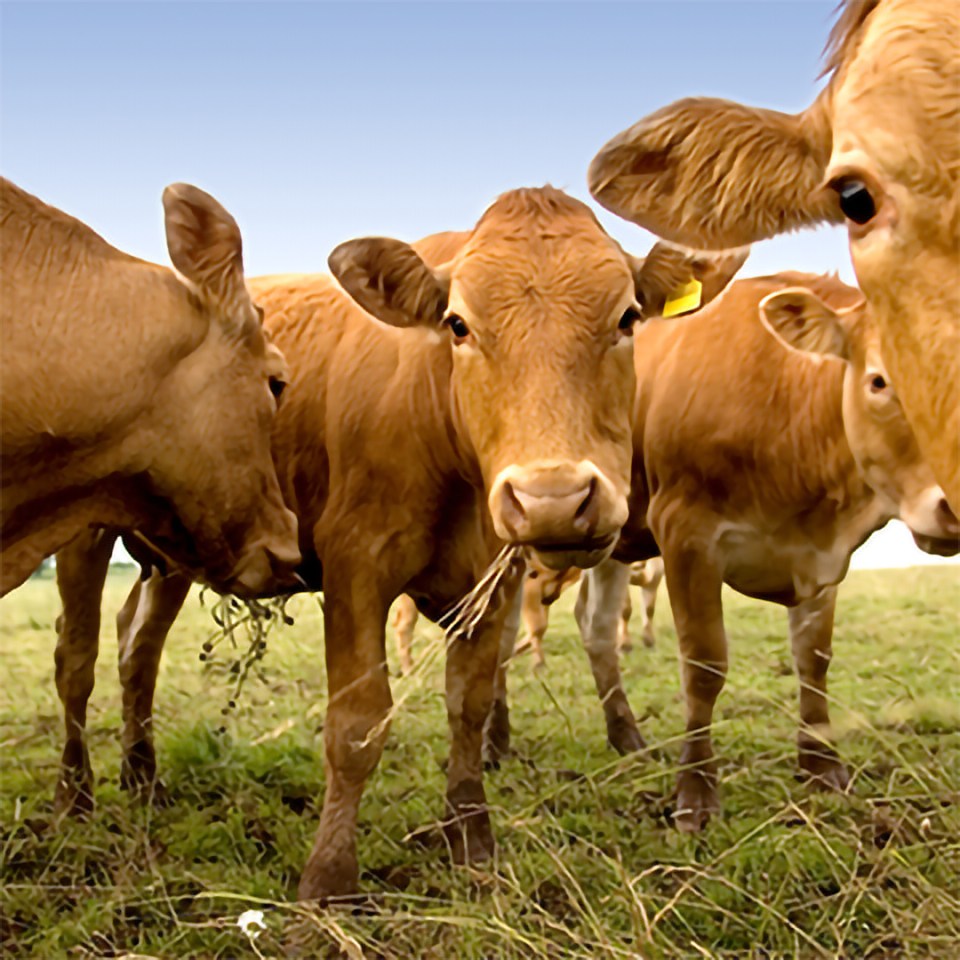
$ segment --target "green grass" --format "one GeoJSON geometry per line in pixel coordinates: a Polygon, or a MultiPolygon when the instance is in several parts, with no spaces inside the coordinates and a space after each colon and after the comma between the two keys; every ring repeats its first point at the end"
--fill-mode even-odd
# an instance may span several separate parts
{"type": "Polygon", "coordinates": [[[783,610],[727,595],[731,666],[715,727],[724,813],[699,837],[682,836],[670,826],[669,813],[682,724],[674,636],[664,594],[658,614],[659,644],[653,652],[637,647],[623,664],[629,695],[658,758],[619,758],[606,747],[602,715],[565,595],[553,616],[545,670],[537,676],[523,657],[510,677],[515,755],[486,778],[500,853],[488,870],[451,867],[442,849],[419,846],[407,836],[442,812],[446,739],[438,633],[431,625],[419,630],[415,652],[423,662],[415,677],[393,681],[397,709],[383,761],[368,787],[361,813],[362,907],[312,911],[290,901],[316,825],[323,787],[320,743],[326,693],[318,602],[298,597],[289,607],[297,623],[271,635],[263,681],[250,680],[233,712],[222,715],[232,687],[221,663],[201,665],[197,653],[215,626],[193,598],[171,636],[160,678],[156,709],[160,765],[174,802],[164,809],[139,809],[119,790],[119,697],[112,623],[131,575],[112,575],[107,586],[103,648],[88,724],[98,806],[90,822],[55,825],[50,814],[63,728],[53,677],[55,589],[50,580],[31,581],[0,604],[5,673],[0,695],[0,844],[3,955],[51,958],[134,954],[167,958],[268,956],[426,958],[770,957],[958,957],[960,953],[960,576],[953,568],[851,574],[841,593],[830,683],[840,750],[854,774],[852,796],[813,795],[794,777],[795,695],[783,610]],[[251,944],[235,923],[240,912],[264,909],[267,929],[251,944]]]}

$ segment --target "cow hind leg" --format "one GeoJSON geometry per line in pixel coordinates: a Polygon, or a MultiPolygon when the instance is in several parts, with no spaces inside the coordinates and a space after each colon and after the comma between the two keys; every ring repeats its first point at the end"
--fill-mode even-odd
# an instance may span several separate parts
{"type": "Polygon", "coordinates": [[[665,552],[666,576],[679,642],[686,715],[686,731],[680,759],[681,769],[678,775],[677,806],[674,818],[679,829],[685,832],[699,832],[719,809],[716,763],[712,746],[711,727],[715,703],[724,685],[727,669],[727,644],[723,623],[721,597],[722,581],[718,571],[703,557],[695,552],[680,551],[668,557],[665,552]]]}
{"type": "Polygon", "coordinates": [[[629,627],[633,612],[633,606],[628,582],[618,624],[617,647],[619,654],[630,653],[634,647],[630,636],[629,627]]]}
{"type": "Polygon", "coordinates": [[[614,560],[607,560],[584,574],[575,609],[576,616],[604,712],[609,744],[621,754],[644,750],[645,745],[623,688],[619,665],[617,641],[624,594],[629,588],[629,567],[614,560]]]}
{"type": "Polygon", "coordinates": [[[400,666],[401,675],[408,676],[413,672],[412,645],[414,631],[418,620],[418,611],[414,600],[404,593],[396,602],[393,623],[395,639],[400,666]]]}
{"type": "Polygon", "coordinates": [[[153,705],[158,668],[167,635],[190,589],[191,581],[178,573],[164,576],[155,571],[145,583],[137,582],[117,617],[117,630],[119,645],[119,670],[123,702],[123,720],[121,786],[140,800],[162,803],[166,800],[166,792],[162,782],[158,780],[153,731],[153,705]]]}
{"type": "Polygon", "coordinates": [[[356,842],[358,811],[365,784],[380,760],[388,731],[392,702],[385,656],[385,631],[389,602],[379,595],[376,571],[346,571],[341,564],[324,564],[324,568],[331,571],[325,584],[325,640],[329,701],[324,727],[326,786],[319,829],[299,883],[298,896],[300,900],[320,900],[355,893],[359,878],[356,842]]]}
{"type": "Polygon", "coordinates": [[[830,742],[830,725],[826,692],[827,673],[832,654],[832,636],[837,587],[828,587],[814,598],[788,610],[791,645],[800,686],[799,694],[801,725],[798,735],[799,767],[815,787],[826,790],[845,791],[849,784],[849,774],[830,742]]]}
{"type": "Polygon", "coordinates": [[[55,653],[55,674],[57,690],[64,709],[65,743],[55,795],[54,808],[58,815],[82,816],[93,809],[93,779],[85,738],[87,704],[93,689],[98,651],[102,593],[116,536],[99,531],[82,534],[57,554],[57,582],[62,604],[62,611],[56,622],[58,638],[55,653]]]}

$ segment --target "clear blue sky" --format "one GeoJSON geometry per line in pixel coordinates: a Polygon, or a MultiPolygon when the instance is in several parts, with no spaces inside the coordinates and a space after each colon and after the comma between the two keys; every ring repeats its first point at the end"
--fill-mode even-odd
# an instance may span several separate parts
{"type": "MultiPolygon", "coordinates": [[[[248,274],[323,270],[331,247],[352,236],[381,233],[411,240],[432,231],[468,228],[491,200],[504,189],[550,182],[585,200],[588,161],[609,137],[653,109],[681,96],[707,93],[794,112],[809,103],[818,88],[819,58],[832,18],[833,0],[731,2],[720,0],[619,3],[366,3],[4,3],[0,9],[0,157],[3,175],[88,223],[118,247],[148,259],[166,263],[159,193],[167,183],[183,179],[208,189],[235,215],[243,231],[248,274]]],[[[782,269],[838,270],[852,280],[844,233],[822,228],[755,246],[746,274],[782,269]]],[[[634,253],[643,253],[652,241],[642,230],[602,213],[605,226],[634,253]]]]}

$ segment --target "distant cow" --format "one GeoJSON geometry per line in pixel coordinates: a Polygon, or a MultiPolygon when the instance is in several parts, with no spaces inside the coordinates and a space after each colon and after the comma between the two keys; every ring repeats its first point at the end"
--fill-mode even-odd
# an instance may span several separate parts
{"type": "Polygon", "coordinates": [[[830,745],[826,686],[837,585],[845,576],[852,552],[889,519],[900,516],[924,550],[946,554],[957,553],[960,528],[917,447],[879,352],[878,336],[859,292],[830,277],[786,273],[736,282],[717,302],[692,317],[647,324],[635,337],[638,390],[631,513],[613,559],[588,572],[584,585],[590,592],[576,610],[605,710],[610,742],[621,751],[633,748],[640,738],[620,681],[616,639],[622,593],[629,574],[623,563],[660,550],[680,646],[688,731],[682,753],[677,820],[682,829],[699,830],[719,804],[709,725],[727,671],[727,644],[721,605],[723,582],[745,594],[788,606],[791,642],[800,684],[799,766],[820,786],[843,790],[849,774],[830,745]]]}
{"type": "Polygon", "coordinates": [[[854,269],[879,326],[881,349],[919,445],[956,512],[960,512],[960,132],[960,4],[938,0],[845,0],[829,44],[829,83],[808,109],[794,116],[709,98],[686,98],[652,114],[611,140],[594,159],[589,174],[591,192],[601,203],[622,216],[676,242],[714,249],[736,246],[816,222],[847,222],[854,269]]]}
{"type": "MultiPolygon", "coordinates": [[[[327,780],[321,824],[298,890],[303,899],[346,893],[357,887],[356,822],[364,784],[379,760],[389,726],[391,698],[385,663],[385,628],[390,605],[404,591],[434,620],[471,589],[505,542],[527,547],[545,567],[591,566],[607,557],[627,516],[634,393],[632,334],[637,319],[659,314],[671,293],[698,277],[707,299],[719,293],[744,256],[711,261],[658,245],[643,261],[629,256],[605,233],[587,207],[553,188],[514,190],[497,200],[468,234],[442,236],[415,249],[394,239],[360,239],[337,247],[329,260],[339,285],[323,275],[266,278],[252,284],[270,331],[290,363],[290,381],[274,429],[273,450],[285,499],[298,516],[304,562],[299,571],[309,589],[323,589],[329,706],[324,728],[327,780]]],[[[520,578],[516,575],[472,637],[449,644],[447,661],[447,702],[452,744],[447,773],[448,835],[455,860],[478,860],[490,855],[494,845],[482,785],[481,732],[489,708],[501,626],[520,578]]],[[[153,578],[130,599],[121,628],[131,681],[144,680],[145,688],[125,687],[125,698],[149,706],[163,637],[185,590],[164,598],[160,578],[153,578]]],[[[78,579],[65,594],[64,635],[98,599],[78,579]]],[[[149,715],[135,721],[149,737],[149,715]]]]}
{"type": "Polygon", "coordinates": [[[0,254],[2,258],[0,408],[2,412],[2,595],[21,584],[45,557],[91,526],[109,526],[136,530],[150,540],[151,548],[219,588],[248,595],[287,577],[299,559],[294,516],[283,505],[268,446],[275,405],[270,383],[283,367],[279,350],[267,351],[259,315],[244,285],[240,233],[232,217],[207,193],[181,183],[166,188],[163,197],[169,253],[178,273],[121,253],[79,221],[45,204],[5,179],[0,181],[0,254]]]}
{"type": "MultiPolygon", "coordinates": [[[[526,634],[517,648],[517,653],[528,648],[532,649],[536,666],[542,665],[544,659],[541,642],[547,626],[546,607],[555,601],[566,588],[579,580],[580,571],[577,567],[556,571],[528,565],[522,584],[521,619],[526,634]]],[[[394,606],[393,627],[401,673],[407,675],[413,671],[412,646],[413,635],[418,619],[418,613],[415,601],[407,595],[402,595],[394,606]]]]}

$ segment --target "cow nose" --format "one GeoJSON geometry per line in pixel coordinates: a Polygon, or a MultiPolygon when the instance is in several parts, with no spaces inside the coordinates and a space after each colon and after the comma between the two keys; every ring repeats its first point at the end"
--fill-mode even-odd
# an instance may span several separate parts
{"type": "Polygon", "coordinates": [[[569,525],[574,532],[587,537],[596,526],[599,518],[596,493],[597,483],[595,478],[591,478],[588,483],[567,493],[559,494],[539,494],[526,490],[510,481],[503,482],[501,516],[505,525],[512,531],[517,540],[530,540],[537,528],[558,520],[569,525]]]}
{"type": "Polygon", "coordinates": [[[498,536],[515,543],[534,544],[575,544],[611,536],[619,530],[626,518],[626,498],[616,492],[608,479],[589,460],[578,463],[543,463],[524,466],[514,465],[500,472],[492,487],[489,502],[498,536]]]}

